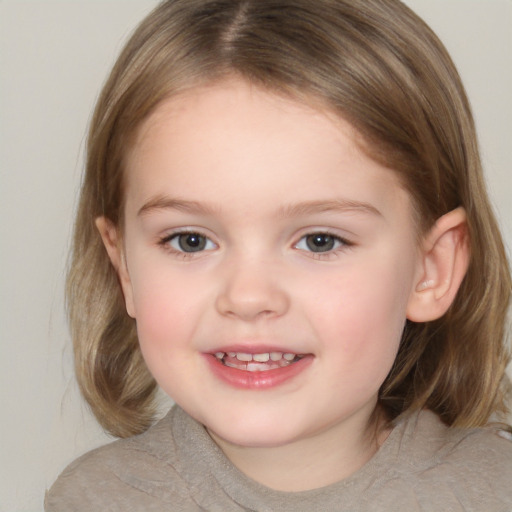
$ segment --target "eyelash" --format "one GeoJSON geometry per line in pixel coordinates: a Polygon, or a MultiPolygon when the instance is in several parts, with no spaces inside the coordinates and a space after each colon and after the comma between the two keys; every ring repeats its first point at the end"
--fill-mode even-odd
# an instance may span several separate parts
{"type": "MultiPolygon", "coordinates": [[[[354,244],[348,240],[327,231],[315,231],[306,234],[301,237],[298,242],[293,245],[293,248],[309,253],[314,259],[327,259],[348,248],[353,246],[354,244]],[[333,246],[325,251],[317,251],[311,250],[311,245],[307,240],[315,237],[319,240],[322,237],[328,238],[333,246]],[[306,247],[299,247],[305,243],[306,247]]],[[[184,230],[167,235],[159,240],[158,244],[168,251],[185,259],[192,258],[195,253],[202,253],[206,251],[210,251],[217,246],[211,239],[197,231],[191,230],[184,230]],[[195,236],[201,239],[199,243],[200,247],[198,250],[194,250],[188,251],[184,250],[179,241],[182,236],[195,236]],[[181,248],[175,247],[172,244],[176,239],[181,248]],[[214,247],[207,247],[212,244],[214,247]]],[[[315,240],[311,240],[313,244],[315,240]]]]}
{"type": "MultiPolygon", "coordinates": [[[[294,246],[294,248],[305,251],[315,259],[323,260],[331,258],[338,255],[338,253],[343,251],[353,246],[353,243],[346,239],[327,231],[313,231],[315,232],[308,233],[302,236],[298,242],[294,246]],[[332,241],[333,247],[325,251],[321,251],[307,250],[307,248],[300,247],[301,243],[308,244],[307,239],[312,237],[327,237],[332,241]]],[[[307,247],[311,250],[311,245],[307,247]]]]}
{"type": "Polygon", "coordinates": [[[162,238],[158,241],[158,245],[162,246],[166,250],[173,254],[181,257],[184,259],[192,258],[194,254],[212,250],[212,248],[207,246],[210,244],[215,246],[215,243],[211,241],[211,239],[197,231],[191,230],[186,230],[182,231],[176,232],[162,238]],[[178,240],[178,244],[181,245],[179,242],[180,237],[187,236],[195,236],[203,240],[204,245],[205,246],[196,251],[185,251],[173,246],[172,243],[174,240],[178,240]]]}

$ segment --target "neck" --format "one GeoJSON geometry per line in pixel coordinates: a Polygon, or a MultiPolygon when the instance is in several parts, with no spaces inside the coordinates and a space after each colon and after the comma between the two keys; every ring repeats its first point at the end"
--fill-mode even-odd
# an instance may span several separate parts
{"type": "Polygon", "coordinates": [[[266,447],[239,446],[232,444],[209,431],[211,436],[234,465],[246,475],[261,484],[278,491],[297,492],[323,487],[342,480],[353,474],[372,458],[389,434],[383,427],[383,418],[378,419],[369,429],[367,421],[361,425],[358,417],[353,420],[335,425],[309,436],[283,445],[266,447]]]}

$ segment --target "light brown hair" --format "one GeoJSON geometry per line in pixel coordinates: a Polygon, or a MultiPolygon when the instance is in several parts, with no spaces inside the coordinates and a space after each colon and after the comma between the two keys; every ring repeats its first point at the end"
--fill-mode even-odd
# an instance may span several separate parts
{"type": "Polygon", "coordinates": [[[353,124],[362,135],[370,156],[396,171],[414,201],[419,233],[425,233],[442,215],[460,206],[466,208],[471,254],[470,266],[453,306],[440,320],[423,324],[407,322],[396,362],[380,391],[379,399],[391,420],[408,411],[428,406],[449,425],[469,426],[485,424],[493,412],[504,411],[502,384],[508,356],[505,343],[506,314],[511,292],[511,278],[501,237],[486,193],[472,115],[460,78],[446,50],[426,24],[398,0],[172,0],[161,3],[140,25],[124,48],[99,98],[89,131],[86,169],[76,221],[72,259],[67,280],[67,297],[78,381],[83,394],[101,424],[114,435],[125,437],[143,431],[151,424],[156,385],[146,367],[138,346],[135,322],[127,314],[118,280],[93,221],[104,215],[122,230],[123,212],[124,161],[142,123],[165,98],[191,87],[235,75],[270,91],[305,100],[312,97],[353,124]]]}

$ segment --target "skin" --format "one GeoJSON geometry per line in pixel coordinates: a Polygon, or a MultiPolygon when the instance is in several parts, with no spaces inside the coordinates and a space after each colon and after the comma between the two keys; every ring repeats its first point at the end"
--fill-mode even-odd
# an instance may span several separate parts
{"type": "Polygon", "coordinates": [[[348,123],[324,111],[274,95],[235,79],[206,87],[196,88],[163,103],[143,125],[127,161],[125,222],[122,233],[104,217],[96,222],[122,284],[128,313],[136,319],[140,343],[147,365],[161,387],[193,417],[202,423],[230,460],[250,477],[270,487],[291,492],[320,487],[349,476],[371,458],[388,433],[382,430],[379,437],[371,436],[370,419],[376,407],[378,391],[394,362],[406,318],[422,321],[438,317],[449,306],[465,271],[463,210],[442,219],[419,246],[410,199],[394,173],[374,162],[362,151],[357,132],[348,123]],[[212,353],[235,347],[238,352],[259,353],[275,349],[307,356],[307,364],[293,377],[275,386],[236,387],[219,378],[211,369],[212,353]],[[197,233],[205,249],[195,252],[185,252],[183,231],[197,233]],[[312,250],[309,235],[317,233],[333,236],[334,245],[312,250]]]}

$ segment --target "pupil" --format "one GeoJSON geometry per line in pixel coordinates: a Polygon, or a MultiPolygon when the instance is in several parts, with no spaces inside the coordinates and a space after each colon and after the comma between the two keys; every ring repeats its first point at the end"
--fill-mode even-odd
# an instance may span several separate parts
{"type": "Polygon", "coordinates": [[[190,233],[188,234],[184,234],[179,236],[179,244],[181,249],[186,252],[193,252],[200,251],[204,249],[206,245],[206,239],[202,236],[198,234],[190,233]]]}
{"type": "Polygon", "coordinates": [[[332,236],[324,234],[316,234],[312,235],[309,235],[306,240],[307,245],[310,250],[314,252],[326,252],[332,250],[334,246],[334,239],[332,236]]]}

